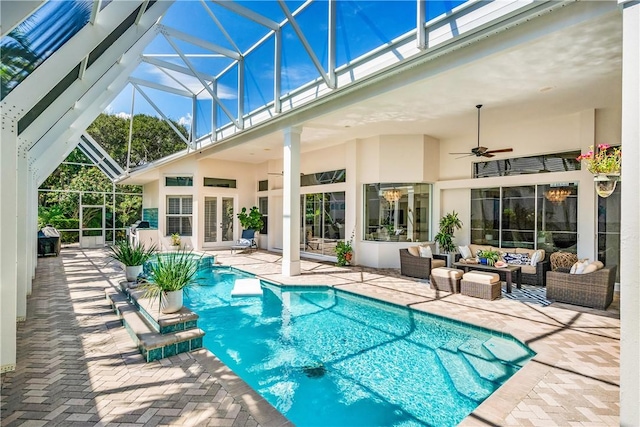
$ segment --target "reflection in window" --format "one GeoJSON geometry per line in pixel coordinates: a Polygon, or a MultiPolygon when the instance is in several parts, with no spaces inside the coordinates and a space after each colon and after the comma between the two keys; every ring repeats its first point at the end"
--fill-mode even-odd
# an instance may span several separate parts
{"type": "Polygon", "coordinates": [[[165,177],[165,186],[169,187],[170,186],[174,187],[177,186],[186,186],[190,187],[193,186],[193,177],[189,176],[169,176],[165,177]]]}
{"type": "Polygon", "coordinates": [[[90,18],[93,2],[89,0],[76,0],[72,1],[48,1],[22,23],[1,40],[0,44],[1,72],[1,100],[39,66],[43,62],[86,25],[90,18]]]}
{"type": "Polygon", "coordinates": [[[507,176],[553,172],[559,172],[581,170],[581,163],[575,159],[580,155],[580,151],[568,151],[570,152],[556,153],[543,155],[485,161],[474,163],[473,168],[473,178],[479,178],[501,176],[507,176]]]}
{"type": "MultiPolygon", "coordinates": [[[[598,255],[598,260],[602,261],[606,266],[616,265],[620,265],[620,251],[621,197],[621,188],[622,182],[618,182],[615,190],[612,195],[606,198],[598,197],[598,228],[597,233],[598,255]]],[[[616,280],[620,281],[620,270],[618,267],[616,280]]]]}
{"type": "Polygon", "coordinates": [[[346,235],[345,224],[345,192],[332,192],[330,193],[318,193],[306,194],[301,196],[302,210],[301,208],[303,229],[301,234],[303,250],[308,252],[332,256],[336,256],[335,251],[336,245],[339,240],[344,240],[346,235]]]}
{"type": "Polygon", "coordinates": [[[302,187],[307,186],[319,185],[345,182],[346,178],[346,172],[345,168],[340,170],[328,171],[303,175],[302,175],[300,179],[300,184],[302,187]]]}
{"type": "Polygon", "coordinates": [[[506,248],[519,247],[517,248],[544,249],[548,253],[559,251],[576,253],[577,241],[577,185],[573,183],[560,183],[559,184],[478,189],[471,189],[471,244],[486,244],[506,248]]]}
{"type": "Polygon", "coordinates": [[[379,183],[377,184],[368,184],[364,186],[365,203],[364,240],[387,241],[427,241],[429,236],[430,200],[431,184],[405,183],[379,183]]]}

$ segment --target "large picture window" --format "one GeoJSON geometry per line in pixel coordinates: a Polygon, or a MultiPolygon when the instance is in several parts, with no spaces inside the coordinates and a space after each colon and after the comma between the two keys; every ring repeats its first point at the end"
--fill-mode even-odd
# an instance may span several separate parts
{"type": "Polygon", "coordinates": [[[471,243],[484,244],[506,248],[513,247],[536,249],[544,249],[548,252],[564,251],[576,253],[577,247],[577,184],[562,183],[562,184],[502,187],[471,190],[471,243]]]}
{"type": "Polygon", "coordinates": [[[431,184],[413,183],[380,183],[376,184],[365,184],[364,189],[365,200],[364,239],[378,241],[427,241],[429,236],[429,223],[431,203],[431,184]]]}
{"type": "Polygon", "coordinates": [[[192,236],[192,213],[193,201],[192,196],[167,196],[166,217],[166,235],[171,235],[176,233],[182,236],[192,236]]]}

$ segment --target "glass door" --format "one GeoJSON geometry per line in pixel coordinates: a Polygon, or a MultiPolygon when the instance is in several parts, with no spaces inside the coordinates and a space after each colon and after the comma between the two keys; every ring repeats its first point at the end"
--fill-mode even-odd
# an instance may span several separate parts
{"type": "Polygon", "coordinates": [[[330,193],[314,193],[301,196],[301,211],[303,217],[301,223],[304,227],[301,231],[302,251],[322,255],[335,256],[335,250],[337,242],[345,239],[345,231],[344,227],[345,217],[345,192],[334,192],[330,193]]]}
{"type": "Polygon", "coordinates": [[[204,199],[204,243],[218,243],[234,241],[234,209],[235,197],[211,196],[204,199]]]}

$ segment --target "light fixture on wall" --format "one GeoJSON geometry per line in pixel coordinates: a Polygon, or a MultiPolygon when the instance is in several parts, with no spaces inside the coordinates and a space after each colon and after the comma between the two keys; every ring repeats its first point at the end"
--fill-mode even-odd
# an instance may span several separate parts
{"type": "Polygon", "coordinates": [[[545,197],[551,202],[555,204],[559,204],[565,201],[568,196],[571,195],[571,190],[566,188],[552,188],[544,193],[545,197]]]}
{"type": "Polygon", "coordinates": [[[620,175],[607,175],[602,174],[596,175],[594,177],[596,192],[600,197],[604,198],[608,197],[615,191],[617,183],[620,179],[620,175]]]}
{"type": "Polygon", "coordinates": [[[397,189],[393,189],[389,190],[385,190],[382,194],[385,199],[386,200],[390,203],[399,201],[402,196],[402,191],[397,189]]]}

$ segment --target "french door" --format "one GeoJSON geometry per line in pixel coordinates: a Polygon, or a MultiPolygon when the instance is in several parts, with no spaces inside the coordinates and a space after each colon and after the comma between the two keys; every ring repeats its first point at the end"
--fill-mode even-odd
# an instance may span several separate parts
{"type": "Polygon", "coordinates": [[[234,241],[234,213],[235,197],[221,196],[207,196],[204,200],[204,244],[208,246],[214,246],[217,244],[222,244],[234,241]]]}

